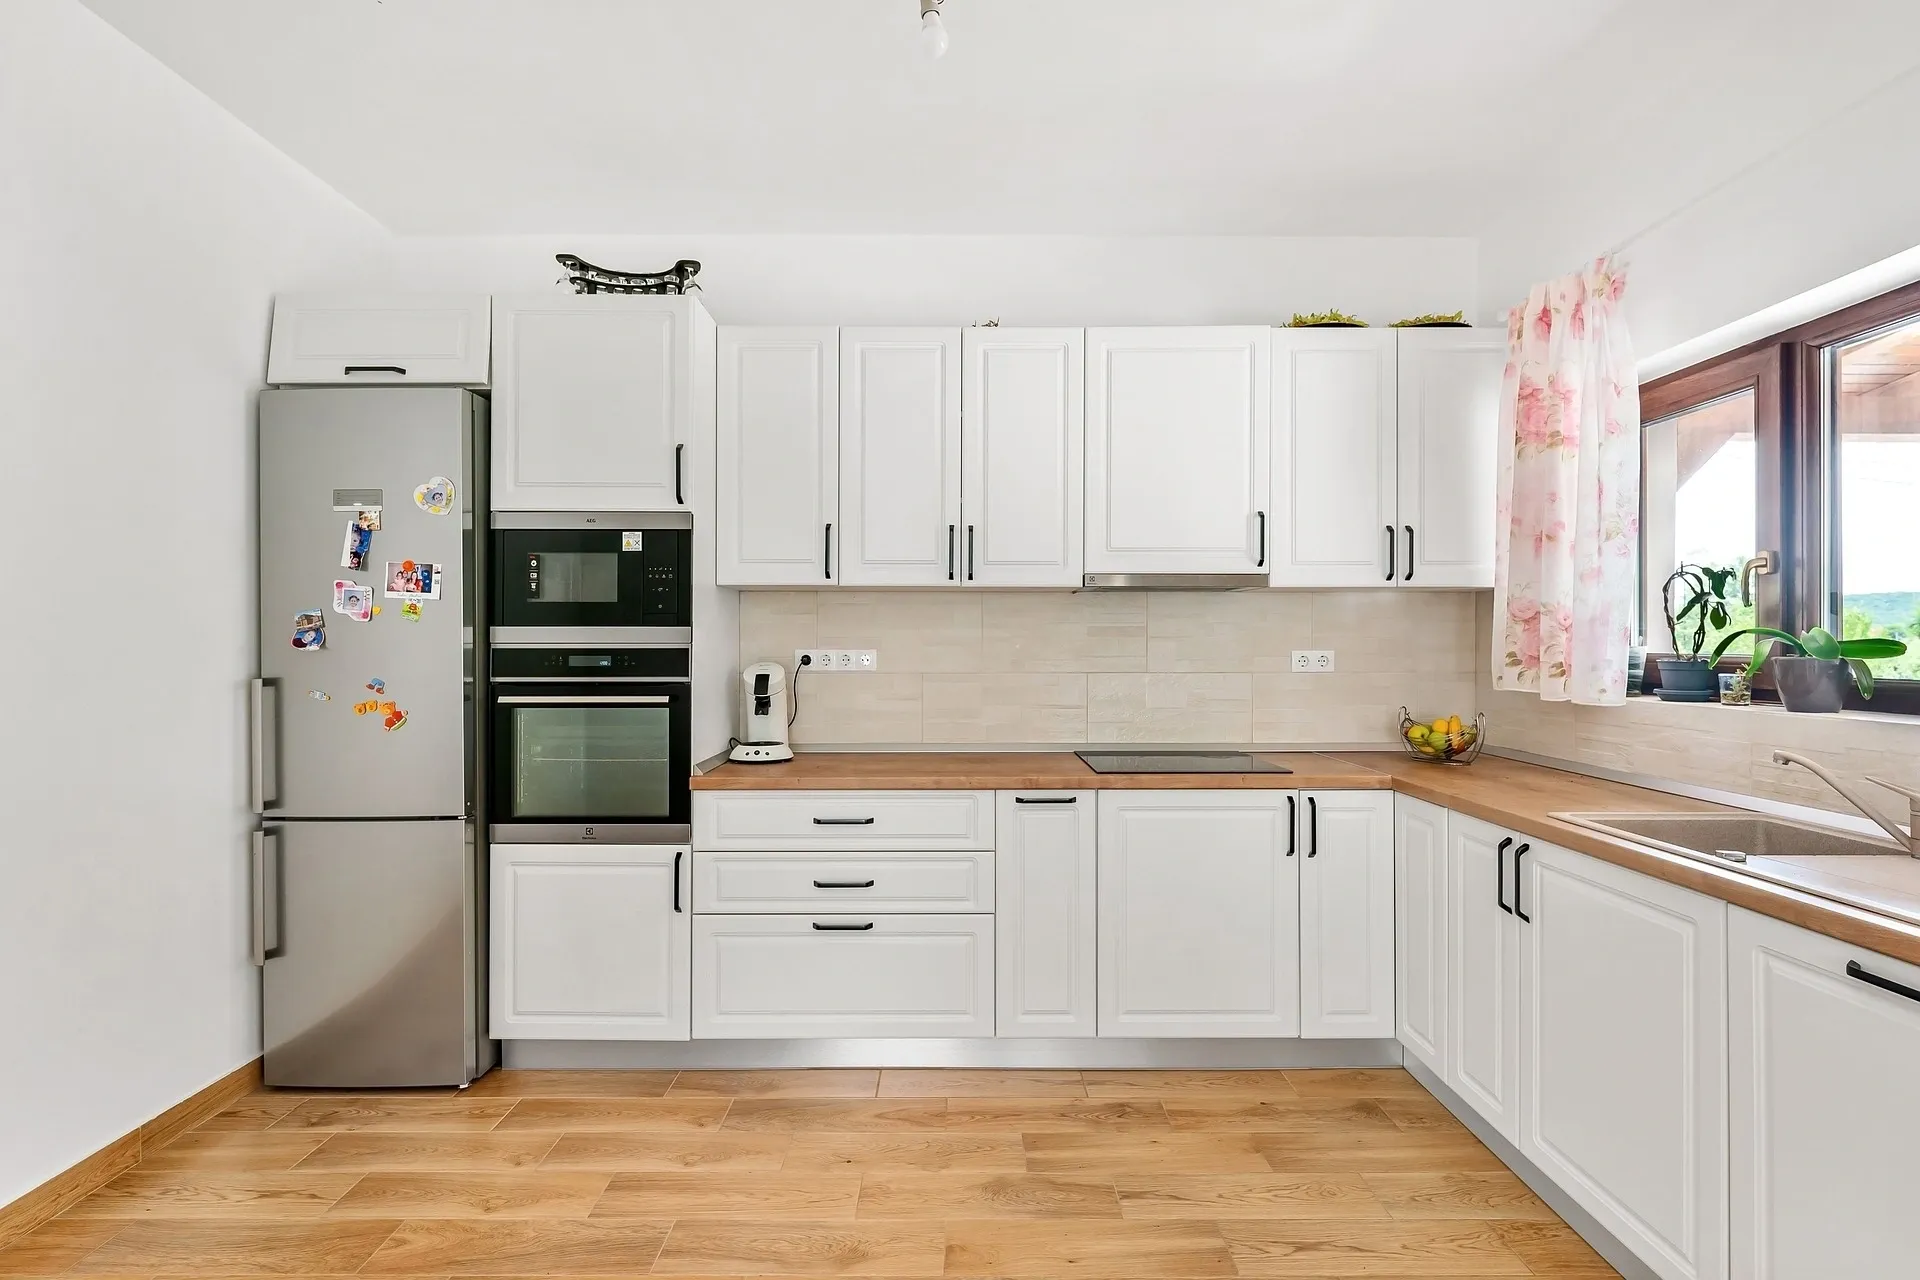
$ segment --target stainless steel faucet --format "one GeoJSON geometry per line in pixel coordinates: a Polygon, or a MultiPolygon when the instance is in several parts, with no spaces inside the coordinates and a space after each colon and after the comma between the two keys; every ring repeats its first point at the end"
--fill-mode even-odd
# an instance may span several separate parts
{"type": "Polygon", "coordinates": [[[1889,834],[1897,845],[1906,849],[1910,856],[1920,859],[1920,792],[1870,775],[1865,780],[1905,797],[1909,803],[1909,824],[1905,829],[1884,815],[1875,800],[1869,798],[1813,760],[1792,751],[1774,750],[1771,761],[1780,765],[1799,765],[1816,775],[1863,814],[1889,834]]]}

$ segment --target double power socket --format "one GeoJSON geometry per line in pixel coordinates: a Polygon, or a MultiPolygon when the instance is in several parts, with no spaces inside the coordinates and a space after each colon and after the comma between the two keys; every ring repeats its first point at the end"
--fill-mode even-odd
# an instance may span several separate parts
{"type": "Polygon", "coordinates": [[[870,673],[877,670],[877,651],[870,649],[801,649],[794,651],[793,670],[812,672],[822,671],[860,673],[870,673]]]}

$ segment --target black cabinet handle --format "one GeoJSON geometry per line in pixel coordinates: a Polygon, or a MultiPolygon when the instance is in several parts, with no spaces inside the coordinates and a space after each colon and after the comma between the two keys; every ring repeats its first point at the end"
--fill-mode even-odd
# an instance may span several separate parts
{"type": "Polygon", "coordinates": [[[870,931],[875,927],[873,921],[860,924],[839,924],[812,922],[812,929],[816,931],[838,931],[855,932],[870,931]]]}
{"type": "Polygon", "coordinates": [[[814,825],[831,826],[857,826],[872,825],[875,821],[874,817],[854,818],[828,818],[816,817],[811,820],[814,825]]]}
{"type": "Polygon", "coordinates": [[[828,522],[825,526],[824,535],[824,566],[823,578],[830,581],[832,577],[832,523],[828,522]]]}
{"type": "Polygon", "coordinates": [[[673,910],[676,914],[683,913],[681,897],[681,868],[684,851],[676,851],[674,859],[673,874],[673,910]]]}
{"type": "Polygon", "coordinates": [[[953,523],[948,525],[947,547],[948,555],[947,576],[948,581],[955,581],[955,565],[956,527],[953,523]]]}
{"type": "Polygon", "coordinates": [[[1288,845],[1286,853],[1287,858],[1295,856],[1298,839],[1296,812],[1296,799],[1290,794],[1287,798],[1288,814],[1288,845]]]}
{"type": "Polygon", "coordinates": [[[676,504],[685,505],[683,491],[682,462],[685,444],[675,444],[675,486],[676,504]]]}
{"type": "Polygon", "coordinates": [[[1532,923],[1531,917],[1525,913],[1521,906],[1521,878],[1520,861],[1530,849],[1530,844],[1524,842],[1515,849],[1513,861],[1514,877],[1514,896],[1513,911],[1522,922],[1532,923]]]}
{"type": "Polygon", "coordinates": [[[1017,804],[1073,804],[1077,802],[1077,796],[1049,797],[1030,797],[1016,796],[1013,802],[1017,804]]]}
{"type": "Polygon", "coordinates": [[[1505,859],[1508,848],[1514,844],[1514,837],[1507,837],[1500,841],[1496,856],[1496,874],[1497,882],[1496,897],[1500,909],[1511,915],[1514,911],[1505,901],[1505,859]]]}
{"type": "Polygon", "coordinates": [[[1846,976],[1920,1003],[1920,990],[1878,975],[1866,970],[1857,961],[1849,961],[1845,967],[1846,976]]]}
{"type": "Polygon", "coordinates": [[[1413,574],[1415,554],[1415,537],[1413,525],[1404,526],[1407,541],[1406,564],[1404,570],[1403,581],[1409,582],[1413,581],[1413,574]]]}
{"type": "Polygon", "coordinates": [[[851,881],[824,881],[816,879],[812,881],[813,887],[820,889],[867,889],[875,886],[876,881],[872,879],[857,882],[851,881]]]}
{"type": "Polygon", "coordinates": [[[343,367],[343,375],[351,375],[361,373],[387,373],[404,376],[408,372],[404,367],[385,365],[363,365],[355,366],[351,365],[343,367]]]}
{"type": "Polygon", "coordinates": [[[975,579],[975,526],[971,524],[967,525],[966,545],[966,580],[970,582],[975,579]]]}
{"type": "Polygon", "coordinates": [[[1387,551],[1387,565],[1385,577],[1385,581],[1390,582],[1394,581],[1396,577],[1396,561],[1397,537],[1394,529],[1390,524],[1385,527],[1387,551]]]}
{"type": "Polygon", "coordinates": [[[1267,529],[1267,515],[1265,510],[1257,511],[1258,525],[1258,556],[1256,562],[1256,568],[1264,568],[1267,555],[1268,540],[1267,529]]]}
{"type": "Polygon", "coordinates": [[[1309,842],[1306,856],[1311,859],[1317,857],[1317,800],[1313,797],[1307,797],[1307,803],[1309,822],[1309,842]]]}

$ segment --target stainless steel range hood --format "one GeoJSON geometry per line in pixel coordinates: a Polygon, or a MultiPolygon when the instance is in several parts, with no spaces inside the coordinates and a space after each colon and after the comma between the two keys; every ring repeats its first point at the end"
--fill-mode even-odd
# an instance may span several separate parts
{"type": "Polygon", "coordinates": [[[1083,589],[1104,590],[1234,590],[1265,589],[1270,585],[1267,573],[1200,574],[1180,573],[1083,573],[1083,589]]]}

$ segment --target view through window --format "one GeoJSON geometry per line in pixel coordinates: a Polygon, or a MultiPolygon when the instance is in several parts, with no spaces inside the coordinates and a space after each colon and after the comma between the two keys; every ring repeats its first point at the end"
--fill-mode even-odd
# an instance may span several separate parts
{"type": "Polygon", "coordinates": [[[1906,656],[1872,662],[1877,677],[1920,679],[1920,558],[1916,558],[1915,513],[1920,511],[1920,323],[1919,319],[1832,349],[1829,358],[1829,417],[1827,439],[1831,488],[1828,500],[1829,615],[1841,625],[1843,637],[1889,636],[1906,640],[1911,648],[1906,656]]]}
{"type": "MultiPolygon", "coordinates": [[[[1646,424],[1643,434],[1642,634],[1650,649],[1665,652],[1671,644],[1662,611],[1661,588],[1680,564],[1737,570],[1752,554],[1757,543],[1756,522],[1757,469],[1753,390],[1746,390],[1646,424]]],[[[1731,619],[1727,628],[1709,628],[1704,651],[1709,653],[1723,633],[1753,625],[1754,609],[1740,606],[1735,587],[1729,604],[1731,619]]],[[[1751,652],[1751,644],[1742,640],[1733,652],[1751,652]]],[[[1676,588],[1675,606],[1685,602],[1680,588],[1676,588]]]]}

